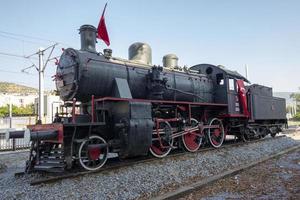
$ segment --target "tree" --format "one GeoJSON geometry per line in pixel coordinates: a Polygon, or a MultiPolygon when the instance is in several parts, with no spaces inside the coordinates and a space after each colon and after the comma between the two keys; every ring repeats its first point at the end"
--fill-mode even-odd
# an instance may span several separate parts
{"type": "Polygon", "coordinates": [[[293,93],[290,95],[290,99],[291,97],[296,103],[296,109],[297,113],[300,112],[300,93],[293,93]]]}
{"type": "Polygon", "coordinates": [[[300,113],[298,112],[293,118],[293,120],[300,121],[300,113]]]}
{"type": "Polygon", "coordinates": [[[290,98],[294,99],[296,101],[300,101],[300,93],[292,93],[290,96],[290,98]]]}
{"type": "MultiPolygon", "coordinates": [[[[34,115],[34,104],[32,104],[22,107],[18,107],[13,105],[12,108],[12,115],[15,116],[30,116],[34,115]]],[[[0,107],[0,117],[5,117],[9,116],[9,105],[4,106],[0,107]]]]}
{"type": "MultiPolygon", "coordinates": [[[[290,99],[291,97],[296,103],[296,113],[294,119],[296,120],[300,120],[300,93],[293,93],[290,95],[290,99]]],[[[300,86],[299,89],[300,91],[300,86]]]]}

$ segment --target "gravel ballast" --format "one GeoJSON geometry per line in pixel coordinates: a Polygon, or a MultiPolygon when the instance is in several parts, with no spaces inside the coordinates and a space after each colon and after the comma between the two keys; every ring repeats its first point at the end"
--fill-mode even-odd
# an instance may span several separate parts
{"type": "Polygon", "coordinates": [[[0,163],[5,164],[6,168],[4,172],[0,173],[0,199],[97,199],[127,199],[146,198],[153,197],[193,181],[219,173],[223,171],[240,165],[249,163],[265,156],[271,155],[287,148],[300,144],[300,142],[289,137],[280,138],[253,143],[233,148],[227,148],[211,151],[185,155],[179,158],[167,158],[149,163],[138,164],[130,167],[126,167],[113,171],[87,175],[71,179],[67,179],[57,182],[49,184],[34,186],[30,186],[30,181],[41,175],[27,175],[20,177],[14,177],[14,173],[23,170],[25,161],[29,152],[13,154],[0,154],[0,163]]]}
{"type": "Polygon", "coordinates": [[[179,198],[179,200],[188,200],[199,199],[203,200],[222,199],[278,199],[300,199],[300,195],[299,191],[300,187],[300,148],[284,155],[257,165],[245,171],[217,181],[217,182],[208,185],[195,190],[191,193],[179,198]]]}

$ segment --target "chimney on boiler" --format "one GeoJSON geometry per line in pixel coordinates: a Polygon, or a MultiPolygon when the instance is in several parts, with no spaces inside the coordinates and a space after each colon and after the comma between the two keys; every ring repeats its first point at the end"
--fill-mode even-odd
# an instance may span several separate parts
{"type": "Polygon", "coordinates": [[[81,37],[81,51],[88,51],[94,53],[96,53],[96,47],[95,49],[96,41],[97,30],[94,26],[90,25],[82,25],[79,30],[79,33],[81,37]]]}

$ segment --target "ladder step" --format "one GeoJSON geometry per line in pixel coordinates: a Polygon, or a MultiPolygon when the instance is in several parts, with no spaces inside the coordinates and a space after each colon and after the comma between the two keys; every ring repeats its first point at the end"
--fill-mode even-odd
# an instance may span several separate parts
{"type": "Polygon", "coordinates": [[[60,164],[52,163],[41,163],[39,164],[34,166],[34,168],[38,170],[42,170],[45,169],[45,170],[53,168],[64,168],[65,166],[65,164],[61,163],[60,164]]]}
{"type": "Polygon", "coordinates": [[[63,152],[59,153],[43,153],[42,151],[41,156],[42,157],[59,157],[63,156],[63,152]]]}
{"type": "Polygon", "coordinates": [[[33,168],[37,171],[42,171],[53,172],[57,173],[62,172],[64,172],[64,166],[60,167],[55,167],[47,166],[37,165],[33,168]]]}
{"type": "Polygon", "coordinates": [[[64,163],[64,159],[48,159],[50,158],[46,159],[48,158],[44,158],[40,160],[40,163],[46,164],[50,163],[49,164],[51,163],[52,164],[63,164],[64,163]]]}

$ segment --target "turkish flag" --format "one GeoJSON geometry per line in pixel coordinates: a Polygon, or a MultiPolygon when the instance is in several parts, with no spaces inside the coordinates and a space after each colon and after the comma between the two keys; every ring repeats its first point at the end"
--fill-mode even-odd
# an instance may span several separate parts
{"type": "Polygon", "coordinates": [[[105,18],[104,16],[107,4],[108,3],[106,3],[101,17],[98,25],[97,32],[97,38],[101,39],[105,42],[108,47],[110,44],[109,36],[108,35],[106,26],[105,22],[105,18]]]}

